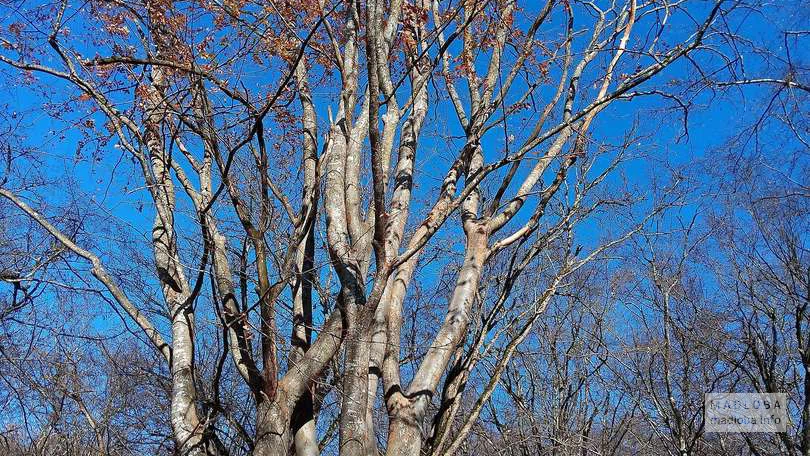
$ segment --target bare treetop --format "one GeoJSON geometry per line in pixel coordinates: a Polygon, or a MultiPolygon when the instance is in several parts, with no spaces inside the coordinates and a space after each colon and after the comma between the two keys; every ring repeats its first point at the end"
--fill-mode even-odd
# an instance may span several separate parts
{"type": "MultiPolygon", "coordinates": [[[[761,50],[747,15],[770,7],[734,1],[312,0],[98,0],[82,1],[6,1],[0,8],[0,88],[10,96],[1,123],[0,213],[10,224],[0,224],[0,278],[10,286],[10,301],[0,307],[4,324],[29,309],[60,315],[62,303],[77,302],[60,331],[54,322],[44,324],[58,349],[41,359],[65,361],[66,369],[19,384],[50,401],[29,424],[11,430],[15,442],[40,452],[66,445],[107,454],[172,451],[177,454],[340,455],[482,454],[474,446],[496,428],[504,443],[511,438],[493,403],[509,400],[521,411],[541,393],[524,387],[544,382],[515,363],[538,363],[571,394],[551,429],[581,446],[558,454],[585,454],[587,444],[620,450],[612,440],[645,422],[683,449],[702,438],[701,428],[688,420],[691,390],[665,400],[656,387],[674,390],[674,375],[698,376],[671,366],[671,352],[717,357],[683,342],[670,307],[691,256],[685,249],[675,270],[653,259],[634,263],[663,298],[664,377],[658,380],[642,356],[620,370],[599,347],[624,346],[602,330],[612,304],[599,301],[596,277],[605,280],[628,239],[653,254],[659,250],[657,224],[670,222],[668,211],[691,210],[700,183],[668,163],[665,141],[691,141],[690,118],[746,90],[776,90],[772,102],[810,93],[800,58],[789,53],[806,32],[785,31],[785,50],[761,50]],[[599,438],[586,436],[611,395],[595,382],[613,375],[616,389],[647,388],[663,425],[638,410],[641,399],[604,422],[599,438]],[[115,399],[137,387],[145,392],[132,407],[160,412],[136,427],[115,399]],[[559,361],[556,354],[570,341],[567,352],[599,362],[559,361]],[[646,379],[620,382],[619,370],[646,379]],[[71,431],[45,432],[70,421],[71,431]],[[90,356],[100,361],[82,374],[90,356]]],[[[8,365],[25,370],[25,343],[9,335],[8,365]]],[[[807,130],[796,112],[784,121],[800,141],[807,130]]],[[[513,430],[537,432],[538,422],[520,419],[513,430]]],[[[28,402],[9,421],[27,418],[28,402]]],[[[714,368],[704,359],[701,375],[714,368]]]]}

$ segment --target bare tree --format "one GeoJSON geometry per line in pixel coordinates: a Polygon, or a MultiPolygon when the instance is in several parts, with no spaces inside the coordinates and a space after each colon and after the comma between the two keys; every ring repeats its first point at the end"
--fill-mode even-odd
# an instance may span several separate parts
{"type": "MultiPolygon", "coordinates": [[[[162,410],[163,416],[133,433],[155,439],[154,452],[163,451],[168,434],[176,454],[310,455],[328,451],[353,456],[476,453],[468,444],[486,436],[502,417],[495,404],[510,396],[516,410],[526,407],[525,374],[516,363],[541,363],[557,383],[545,390],[557,421],[544,436],[555,454],[584,453],[589,448],[618,452],[635,416],[635,405],[611,414],[607,388],[605,313],[585,291],[585,272],[680,199],[676,184],[658,200],[621,179],[624,166],[642,155],[638,140],[659,126],[605,115],[622,101],[661,99],[687,109],[663,74],[717,70],[716,50],[730,48],[725,22],[742,6],[739,2],[637,1],[612,2],[485,0],[254,1],[95,0],[79,3],[44,0],[3,5],[0,61],[6,74],[28,94],[21,103],[57,126],[16,126],[42,138],[32,152],[10,142],[0,187],[3,214],[14,211],[12,231],[49,243],[1,278],[13,288],[9,313],[24,311],[39,286],[45,290],[36,306],[59,310],[60,296],[86,300],[68,320],[89,342],[76,354],[69,345],[48,353],[68,367],[44,381],[15,377],[37,398],[19,399],[18,417],[32,401],[44,406],[36,423],[24,427],[42,433],[66,422],[58,437],[109,454],[147,451],[133,444],[124,397],[133,408],[162,410]],[[140,343],[130,353],[112,348],[122,340],[140,343]],[[527,347],[546,347],[552,359],[538,359],[527,347]],[[602,227],[596,236],[581,233],[590,223],[602,227]],[[538,324],[549,339],[538,340],[538,324]]],[[[790,90],[805,90],[800,80],[729,80],[725,84],[782,84],[790,90]]],[[[704,73],[683,83],[688,94],[710,86],[704,73]]],[[[652,269],[656,289],[670,292],[667,278],[652,269]]],[[[47,435],[14,439],[35,446],[47,435]]],[[[14,369],[31,369],[12,354],[14,369]]],[[[665,313],[663,324],[668,332],[674,323],[665,313]]]]}

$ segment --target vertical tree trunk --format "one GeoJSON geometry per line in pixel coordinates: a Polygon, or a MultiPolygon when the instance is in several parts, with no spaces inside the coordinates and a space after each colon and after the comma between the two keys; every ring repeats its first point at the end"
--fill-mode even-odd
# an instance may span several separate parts
{"type": "Polygon", "coordinates": [[[348,292],[343,300],[346,305],[347,321],[349,329],[345,342],[346,348],[346,358],[343,375],[341,413],[339,430],[340,448],[340,454],[348,456],[367,456],[372,454],[371,438],[368,434],[367,414],[368,390],[368,369],[370,357],[370,343],[365,340],[369,333],[369,320],[362,296],[358,301],[359,293],[348,292]]]}
{"type": "Polygon", "coordinates": [[[475,298],[482,269],[487,257],[488,233],[481,226],[477,225],[468,232],[467,251],[449,306],[445,321],[417,371],[407,393],[393,393],[388,403],[390,420],[387,455],[394,456],[419,455],[422,447],[422,427],[426,411],[432,396],[435,392],[442,375],[458,345],[463,342],[469,319],[470,308],[475,298]]]}
{"type": "Polygon", "coordinates": [[[289,408],[281,399],[283,399],[283,394],[277,394],[276,399],[272,401],[266,400],[260,403],[257,407],[257,415],[255,445],[253,456],[287,456],[291,445],[290,436],[290,417],[288,412],[289,408]]]}

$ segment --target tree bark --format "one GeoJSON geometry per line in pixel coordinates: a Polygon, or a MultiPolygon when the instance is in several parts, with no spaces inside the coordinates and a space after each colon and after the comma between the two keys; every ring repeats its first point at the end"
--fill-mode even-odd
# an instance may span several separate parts
{"type": "Polygon", "coordinates": [[[467,252],[454,289],[445,320],[419,368],[407,392],[392,392],[388,405],[391,422],[388,439],[387,455],[392,456],[418,455],[421,451],[422,443],[422,427],[427,407],[452,356],[458,345],[463,343],[466,330],[469,320],[469,312],[476,295],[483,266],[487,258],[487,250],[488,234],[483,225],[478,224],[468,231],[467,252]]]}

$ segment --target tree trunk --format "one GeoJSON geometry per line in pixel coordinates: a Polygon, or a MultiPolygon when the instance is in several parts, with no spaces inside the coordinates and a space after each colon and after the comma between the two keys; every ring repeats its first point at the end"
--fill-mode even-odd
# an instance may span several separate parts
{"type": "Polygon", "coordinates": [[[281,400],[283,394],[277,394],[275,401],[265,401],[259,404],[257,408],[257,416],[255,446],[252,456],[287,456],[291,445],[290,436],[290,422],[289,409],[281,400]]]}
{"type": "Polygon", "coordinates": [[[458,277],[445,320],[406,393],[394,392],[388,404],[390,423],[387,455],[392,456],[419,455],[422,447],[422,426],[429,401],[435,392],[442,375],[458,345],[463,343],[469,319],[470,308],[475,298],[483,265],[487,257],[488,233],[480,226],[476,226],[467,233],[467,253],[458,277]]]}

